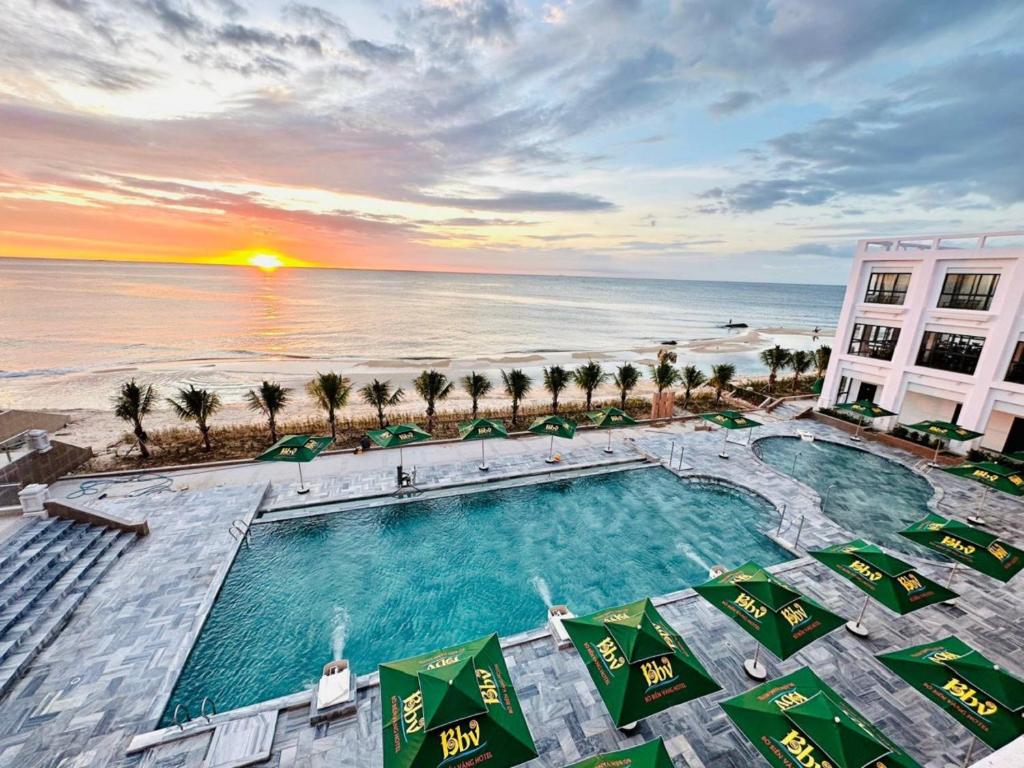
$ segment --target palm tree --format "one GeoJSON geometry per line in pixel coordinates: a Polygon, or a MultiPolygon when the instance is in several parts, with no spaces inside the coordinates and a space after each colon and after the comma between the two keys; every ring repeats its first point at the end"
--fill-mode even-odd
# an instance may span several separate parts
{"type": "Polygon", "coordinates": [[[729,386],[735,374],[735,366],[731,364],[718,364],[712,366],[712,374],[708,382],[715,390],[716,396],[714,405],[718,408],[723,390],[729,386]]]}
{"type": "Polygon", "coordinates": [[[683,410],[687,409],[689,404],[692,392],[702,386],[707,382],[707,378],[703,372],[695,366],[691,365],[687,365],[682,370],[682,374],[681,379],[684,390],[684,397],[683,410]]]}
{"type": "Polygon", "coordinates": [[[789,366],[793,371],[794,375],[793,380],[793,389],[795,393],[799,385],[799,376],[809,370],[813,363],[812,355],[808,352],[803,350],[796,350],[790,355],[789,366]]]}
{"type": "Polygon", "coordinates": [[[122,384],[117,395],[112,398],[115,416],[133,425],[133,431],[138,443],[141,459],[149,458],[150,453],[146,445],[148,441],[148,436],[143,427],[142,420],[151,410],[156,397],[156,393],[152,385],[139,386],[134,379],[122,384]]]}
{"type": "Polygon", "coordinates": [[[316,377],[307,383],[306,388],[307,392],[320,408],[326,411],[330,426],[332,441],[336,441],[336,411],[347,405],[352,388],[352,382],[340,374],[332,372],[324,373],[317,372],[316,377]]]}
{"type": "Polygon", "coordinates": [[[221,408],[221,400],[218,394],[209,391],[205,389],[197,389],[194,385],[190,385],[188,389],[181,388],[175,397],[168,398],[168,402],[181,420],[195,422],[202,436],[205,451],[211,450],[209,419],[221,408]]]}
{"type": "Polygon", "coordinates": [[[570,374],[565,368],[561,366],[554,365],[549,368],[543,368],[543,382],[544,388],[552,395],[552,412],[557,414],[558,410],[558,402],[560,393],[567,387],[570,381],[570,374]]]}
{"type": "Polygon", "coordinates": [[[601,364],[590,359],[587,363],[576,368],[573,372],[573,378],[577,386],[585,392],[586,398],[586,408],[589,412],[592,406],[593,391],[609,378],[609,374],[603,370],[601,364]]]}
{"type": "Polygon", "coordinates": [[[625,410],[627,398],[630,392],[638,385],[642,375],[639,369],[629,363],[625,363],[618,367],[616,371],[612,376],[613,382],[619,391],[620,397],[620,405],[621,409],[625,410]]]}
{"type": "Polygon", "coordinates": [[[278,439],[276,418],[278,413],[286,406],[289,401],[291,390],[275,382],[269,382],[264,380],[258,390],[249,390],[246,396],[249,409],[254,411],[263,413],[267,418],[272,443],[276,443],[278,439]]]}
{"type": "Polygon", "coordinates": [[[667,358],[659,361],[658,364],[650,367],[651,377],[657,389],[659,395],[666,389],[677,383],[680,379],[680,373],[667,358]]]}
{"type": "Polygon", "coordinates": [[[762,351],[760,356],[761,362],[769,369],[768,388],[768,393],[771,394],[774,388],[777,378],[778,371],[788,365],[791,353],[788,349],[783,348],[776,344],[775,346],[762,351]]]}
{"type": "Polygon", "coordinates": [[[436,412],[436,403],[445,400],[450,394],[454,384],[449,381],[446,375],[436,370],[425,370],[414,380],[414,386],[417,392],[426,403],[427,431],[432,431],[434,416],[436,412]]]}
{"type": "Polygon", "coordinates": [[[829,365],[831,354],[831,347],[827,345],[820,345],[814,353],[814,363],[816,370],[816,378],[822,380],[829,365]]]}
{"type": "Polygon", "coordinates": [[[382,382],[376,379],[365,385],[359,390],[359,394],[364,403],[375,408],[377,412],[379,426],[382,430],[385,425],[385,408],[396,406],[404,399],[404,391],[400,387],[392,391],[390,380],[382,382]]]}
{"type": "Polygon", "coordinates": [[[471,398],[472,404],[472,418],[476,419],[478,415],[478,403],[479,399],[487,395],[492,388],[492,383],[484,374],[477,374],[474,370],[471,374],[464,376],[461,383],[464,390],[471,398]]]}
{"type": "Polygon", "coordinates": [[[510,396],[512,400],[512,416],[511,420],[513,425],[517,424],[518,413],[521,401],[529,391],[532,385],[532,379],[520,369],[513,369],[507,372],[502,369],[501,373],[506,394],[510,396]]]}

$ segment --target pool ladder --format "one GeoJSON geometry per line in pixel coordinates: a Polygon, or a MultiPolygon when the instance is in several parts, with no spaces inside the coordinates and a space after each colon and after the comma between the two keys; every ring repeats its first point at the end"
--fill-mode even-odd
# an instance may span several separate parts
{"type": "MultiPolygon", "coordinates": [[[[180,703],[175,706],[172,718],[172,725],[184,730],[185,726],[193,719],[186,705],[180,703]]],[[[212,717],[217,714],[215,704],[209,696],[204,696],[201,702],[200,707],[199,716],[209,723],[212,717]]]]}
{"type": "Polygon", "coordinates": [[[228,528],[228,532],[236,541],[240,541],[248,546],[250,542],[250,526],[240,519],[235,519],[228,528]]]}

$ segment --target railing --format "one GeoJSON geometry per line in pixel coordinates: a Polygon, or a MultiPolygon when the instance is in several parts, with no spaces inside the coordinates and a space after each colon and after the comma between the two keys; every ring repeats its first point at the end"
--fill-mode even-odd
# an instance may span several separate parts
{"type": "Polygon", "coordinates": [[[978,249],[1009,247],[1024,247],[1024,231],[997,231],[984,233],[951,234],[871,238],[858,241],[857,252],[877,250],[888,251],[913,250],[940,250],[954,248],[965,248],[978,249]]]}
{"type": "Polygon", "coordinates": [[[212,717],[217,714],[216,706],[209,696],[204,696],[201,702],[200,709],[200,717],[202,717],[209,723],[212,717]],[[209,713],[207,713],[207,708],[209,708],[209,713]]]}
{"type": "Polygon", "coordinates": [[[187,706],[179,703],[175,707],[172,717],[172,725],[177,726],[180,730],[184,730],[186,724],[192,719],[187,706]],[[183,714],[183,719],[181,716],[183,714]]]}
{"type": "Polygon", "coordinates": [[[241,519],[234,519],[228,529],[229,534],[237,541],[241,541],[244,545],[248,546],[250,542],[250,530],[248,525],[241,519]]]}

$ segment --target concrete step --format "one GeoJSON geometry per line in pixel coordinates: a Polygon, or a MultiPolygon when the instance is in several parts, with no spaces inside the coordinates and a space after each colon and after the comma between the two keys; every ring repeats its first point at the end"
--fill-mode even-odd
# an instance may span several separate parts
{"type": "Polygon", "coordinates": [[[31,523],[22,529],[21,535],[15,534],[19,541],[8,541],[6,550],[0,557],[0,582],[15,574],[27,564],[44,549],[47,543],[62,535],[72,524],[69,520],[46,520],[31,523]]]}
{"type": "MultiPolygon", "coordinates": [[[[51,536],[43,536],[29,548],[23,551],[24,558],[4,577],[0,577],[0,614],[23,595],[26,588],[30,588],[37,578],[57,563],[75,544],[81,532],[75,529],[64,529],[51,536]]],[[[4,629],[0,625],[0,634],[4,629]]]]}

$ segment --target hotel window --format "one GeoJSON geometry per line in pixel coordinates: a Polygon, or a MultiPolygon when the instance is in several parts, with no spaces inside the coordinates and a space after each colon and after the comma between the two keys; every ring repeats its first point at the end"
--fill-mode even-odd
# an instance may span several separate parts
{"type": "Polygon", "coordinates": [[[842,375],[839,385],[837,394],[836,403],[840,404],[848,402],[849,397],[852,385],[852,379],[842,375]]]}
{"type": "Polygon", "coordinates": [[[955,273],[946,275],[939,298],[937,307],[970,310],[988,310],[999,280],[999,274],[969,274],[955,273]]]}
{"type": "Polygon", "coordinates": [[[1024,384],[1024,341],[1019,341],[1015,348],[1014,354],[1006,374],[1005,380],[1010,382],[1024,384]]]}
{"type": "Polygon", "coordinates": [[[900,334],[900,328],[871,325],[857,323],[854,327],[848,352],[855,355],[885,360],[891,360],[900,334]]]}
{"type": "Polygon", "coordinates": [[[984,337],[971,336],[928,331],[924,335],[916,363],[917,365],[971,375],[974,373],[984,344],[984,337]]]}
{"type": "Polygon", "coordinates": [[[870,275],[864,301],[870,303],[900,305],[904,303],[911,276],[910,273],[899,273],[875,272],[870,275]]]}

